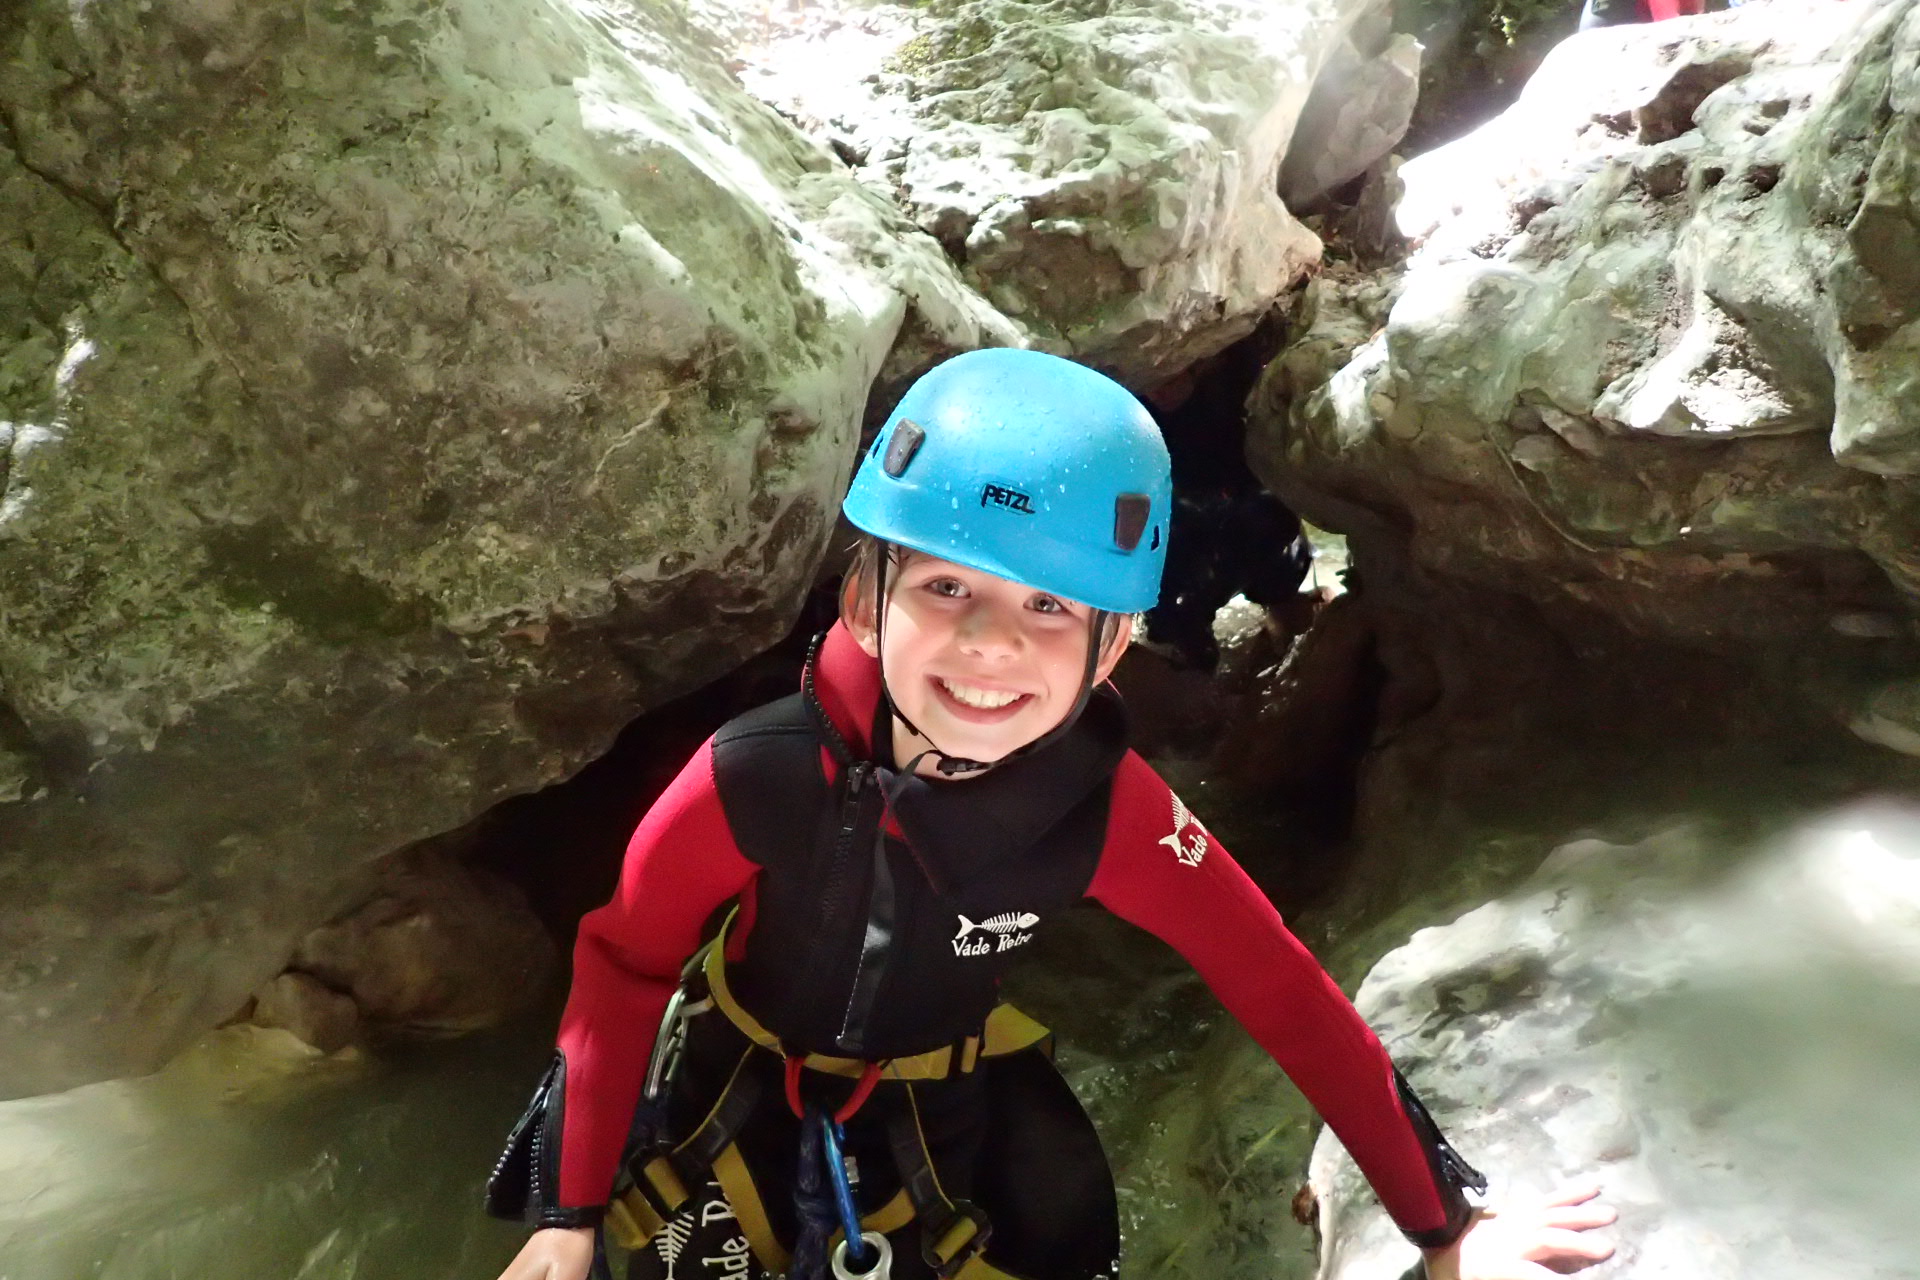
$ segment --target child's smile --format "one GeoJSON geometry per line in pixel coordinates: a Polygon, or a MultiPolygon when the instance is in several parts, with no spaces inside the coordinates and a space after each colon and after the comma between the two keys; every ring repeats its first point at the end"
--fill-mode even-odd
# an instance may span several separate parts
{"type": "Polygon", "coordinates": [[[964,717],[974,718],[983,723],[990,723],[1016,713],[1020,704],[1033,695],[962,682],[941,677],[933,677],[934,688],[953,704],[951,711],[964,717]]]}
{"type": "MultiPolygon", "coordinates": [[[[993,763],[1050,731],[1074,709],[1085,673],[1091,611],[1085,606],[988,573],[912,552],[890,572],[883,663],[888,688],[900,712],[927,736],[918,739],[896,722],[894,752],[901,764],[934,743],[947,754],[993,763]]],[[[1103,680],[1120,653],[1117,644],[1096,669],[1096,681],[1103,680]]],[[[859,638],[869,653],[876,652],[872,631],[862,627],[859,638]]],[[[921,769],[929,773],[937,762],[928,760],[921,769]]]]}

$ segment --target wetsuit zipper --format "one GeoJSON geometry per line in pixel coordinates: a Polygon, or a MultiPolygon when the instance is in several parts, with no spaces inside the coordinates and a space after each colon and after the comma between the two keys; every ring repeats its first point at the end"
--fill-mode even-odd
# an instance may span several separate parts
{"type": "MultiPolygon", "coordinates": [[[[851,928],[866,917],[859,912],[855,871],[860,850],[860,833],[867,794],[873,783],[873,766],[862,760],[845,764],[839,803],[838,824],[831,857],[826,870],[825,881],[834,895],[831,912],[825,918],[830,930],[828,936],[845,936],[840,930],[851,928]]],[[[835,985],[821,981],[814,989],[823,993],[839,989],[835,985]]],[[[864,958],[866,950],[864,928],[860,954],[864,958]]]]}
{"type": "Polygon", "coordinates": [[[864,822],[859,829],[870,841],[871,869],[860,950],[848,990],[848,998],[837,1039],[843,1051],[859,1056],[865,1054],[869,1022],[894,949],[898,924],[898,895],[887,851],[886,826],[887,800],[884,781],[876,780],[881,802],[869,828],[864,822]]]}
{"type": "Polygon", "coordinates": [[[898,896],[887,852],[883,809],[872,835],[872,872],[860,955],[854,973],[838,1039],[845,1051],[864,1056],[869,1021],[888,968],[898,928],[898,896]]]}

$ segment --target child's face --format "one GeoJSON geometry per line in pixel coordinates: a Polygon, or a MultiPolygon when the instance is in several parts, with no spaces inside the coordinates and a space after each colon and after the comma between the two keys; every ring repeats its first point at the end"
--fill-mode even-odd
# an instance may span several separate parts
{"type": "MultiPolygon", "coordinates": [[[[888,688],[899,710],[949,755],[994,762],[1052,730],[1074,708],[1085,669],[1091,612],[1088,607],[990,574],[917,553],[889,572],[891,590],[884,629],[884,667],[888,688]]],[[[895,755],[901,764],[928,745],[895,723],[895,755]]],[[[1123,636],[1108,646],[1096,668],[1095,683],[1105,680],[1126,646],[1123,636]]],[[[872,626],[855,624],[852,631],[869,655],[878,655],[872,626]]]]}

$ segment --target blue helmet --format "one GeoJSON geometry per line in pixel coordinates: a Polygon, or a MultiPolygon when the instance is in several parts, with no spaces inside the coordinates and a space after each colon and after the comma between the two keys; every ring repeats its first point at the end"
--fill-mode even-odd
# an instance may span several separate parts
{"type": "Polygon", "coordinates": [[[850,524],[875,537],[1113,613],[1142,613],[1156,605],[1165,558],[1171,502],[1170,458],[1154,421],[1129,391],[1100,373],[1060,357],[1028,350],[997,348],[962,353],[931,369],[910,387],[862,460],[843,507],[850,524]]]}

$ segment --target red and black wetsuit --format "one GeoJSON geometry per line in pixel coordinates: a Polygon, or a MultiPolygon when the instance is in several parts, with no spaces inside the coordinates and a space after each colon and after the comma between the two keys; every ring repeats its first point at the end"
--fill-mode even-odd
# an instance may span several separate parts
{"type": "Polygon", "coordinates": [[[935,1050],[977,1031],[997,1000],[1000,974],[1030,936],[1060,912],[1089,897],[1174,946],[1294,1081],[1355,1157],[1397,1224],[1418,1244],[1443,1245],[1463,1231],[1469,1212],[1458,1185],[1475,1179],[1441,1139],[1369,1028],[1256,887],[1125,740],[1125,712],[1108,689],[1093,697],[1075,729],[1041,751],[965,781],[900,778],[873,758],[890,750],[875,663],[837,626],[814,662],[816,700],[792,697],[728,723],[695,756],[635,830],[616,895],[582,922],[554,1077],[543,1091],[544,1124],[529,1191],[534,1218],[546,1226],[593,1222],[610,1194],[661,1014],[710,917],[730,899],[741,905],[727,941],[727,981],[738,1001],[791,1051],[884,1060],[935,1050]]]}

